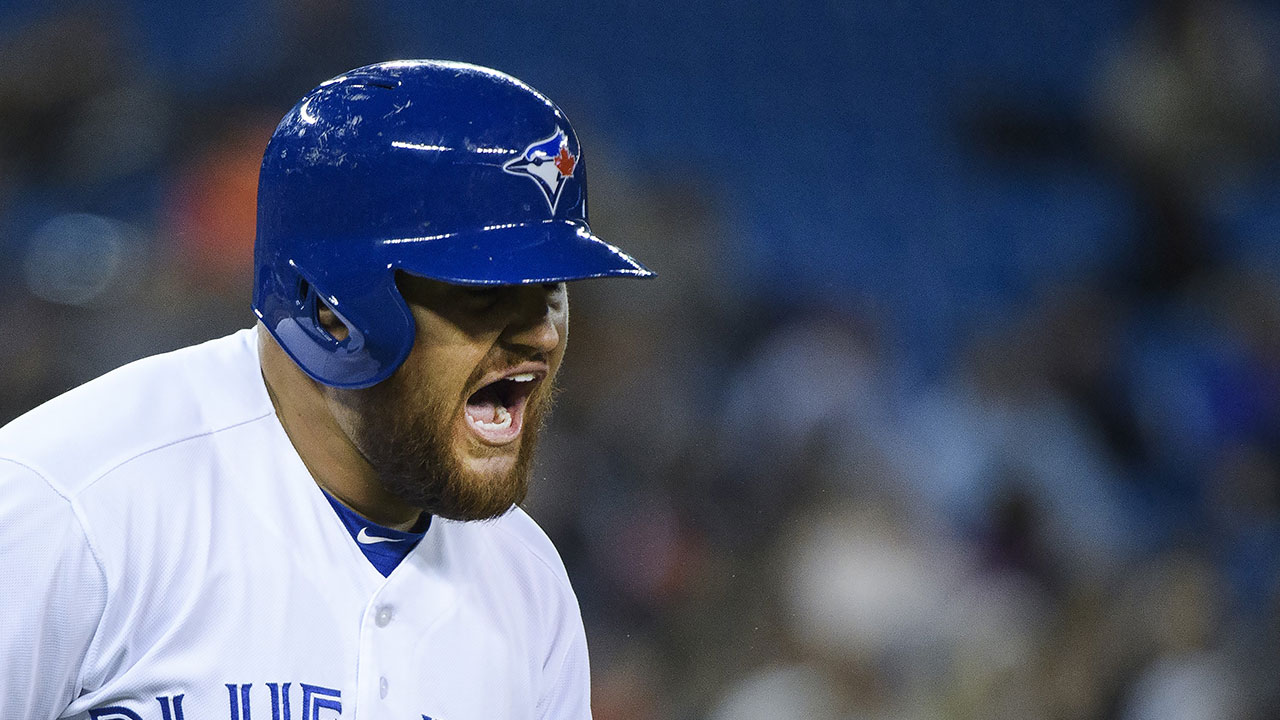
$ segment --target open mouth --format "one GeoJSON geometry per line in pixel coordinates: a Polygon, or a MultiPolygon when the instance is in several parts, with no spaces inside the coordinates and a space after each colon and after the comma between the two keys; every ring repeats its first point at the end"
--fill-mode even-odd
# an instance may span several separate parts
{"type": "Polygon", "coordinates": [[[483,386],[467,399],[465,410],[467,424],[480,439],[488,444],[499,445],[509,443],[518,437],[522,429],[524,412],[529,398],[543,376],[536,372],[524,372],[509,375],[483,386]]]}

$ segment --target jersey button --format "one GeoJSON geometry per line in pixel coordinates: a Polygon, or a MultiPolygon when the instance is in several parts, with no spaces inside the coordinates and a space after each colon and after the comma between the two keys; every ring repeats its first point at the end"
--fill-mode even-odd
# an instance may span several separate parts
{"type": "Polygon", "coordinates": [[[387,678],[384,676],[380,677],[379,686],[379,694],[381,699],[385,699],[388,693],[389,684],[387,678]]]}
{"type": "Polygon", "coordinates": [[[375,617],[375,622],[378,627],[386,627],[391,621],[393,617],[393,610],[390,606],[384,605],[377,610],[375,617]]]}

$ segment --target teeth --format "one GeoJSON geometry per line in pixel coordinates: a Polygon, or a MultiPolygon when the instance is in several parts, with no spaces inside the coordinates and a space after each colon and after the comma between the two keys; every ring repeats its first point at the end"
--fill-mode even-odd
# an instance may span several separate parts
{"type": "Polygon", "coordinates": [[[536,379],[535,375],[532,373],[523,373],[506,378],[511,381],[520,382],[530,382],[536,379]]]}
{"type": "Polygon", "coordinates": [[[495,414],[497,422],[491,423],[475,420],[476,425],[487,430],[501,430],[510,427],[513,418],[506,408],[502,406],[497,406],[495,414]]]}

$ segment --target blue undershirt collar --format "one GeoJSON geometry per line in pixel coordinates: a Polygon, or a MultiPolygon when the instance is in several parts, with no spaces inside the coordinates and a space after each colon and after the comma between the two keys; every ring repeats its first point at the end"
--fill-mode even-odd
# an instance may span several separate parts
{"type": "Polygon", "coordinates": [[[362,552],[370,562],[384,577],[388,576],[413,549],[425,535],[430,525],[431,515],[423,512],[411,530],[402,531],[386,527],[368,520],[343,504],[321,488],[332,507],[362,552]]]}

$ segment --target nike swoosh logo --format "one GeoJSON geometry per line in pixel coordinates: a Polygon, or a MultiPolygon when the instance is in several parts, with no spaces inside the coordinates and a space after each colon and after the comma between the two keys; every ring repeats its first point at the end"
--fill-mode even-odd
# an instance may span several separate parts
{"type": "Polygon", "coordinates": [[[367,527],[360,530],[357,536],[357,541],[362,544],[375,544],[385,542],[398,542],[403,540],[403,538],[393,538],[368,535],[367,527]]]}

